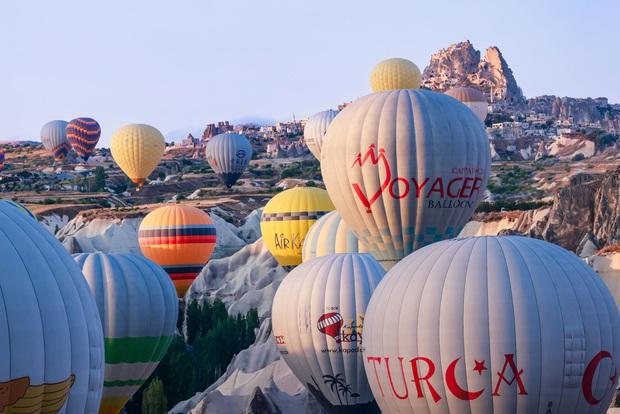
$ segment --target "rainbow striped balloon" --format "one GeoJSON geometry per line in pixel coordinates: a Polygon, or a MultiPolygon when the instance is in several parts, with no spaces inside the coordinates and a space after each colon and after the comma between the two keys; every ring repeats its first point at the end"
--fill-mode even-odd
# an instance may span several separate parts
{"type": "Polygon", "coordinates": [[[143,220],[139,229],[139,243],[143,254],[164,268],[174,283],[179,298],[182,298],[211,256],[216,244],[216,230],[211,219],[207,213],[195,207],[175,204],[158,208],[147,215],[143,220]]]}
{"type": "Polygon", "coordinates": [[[71,120],[66,128],[66,132],[67,138],[77,155],[86,161],[93,153],[101,134],[101,129],[99,124],[95,119],[84,117],[71,120]]]}
{"type": "Polygon", "coordinates": [[[0,149],[0,170],[4,168],[5,157],[5,153],[3,149],[0,149]]]}

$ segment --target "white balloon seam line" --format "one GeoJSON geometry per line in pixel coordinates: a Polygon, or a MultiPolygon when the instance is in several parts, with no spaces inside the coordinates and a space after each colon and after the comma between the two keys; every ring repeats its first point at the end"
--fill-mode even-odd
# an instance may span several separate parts
{"type": "MultiPolygon", "coordinates": [[[[65,316],[67,313],[67,306],[65,302],[65,296],[61,290],[57,280],[58,275],[52,266],[50,270],[54,278],[54,284],[58,291],[59,297],[61,298],[62,306],[65,312],[65,316]]],[[[43,318],[41,314],[41,302],[39,296],[36,291],[34,284],[31,279],[28,279],[32,287],[32,291],[36,301],[42,327],[43,325],[43,318]]],[[[28,272],[28,267],[23,257],[19,254],[19,250],[9,237],[5,237],[7,236],[2,229],[0,229],[8,242],[13,248],[17,254],[16,255],[22,262],[25,270],[28,272]]],[[[45,240],[45,234],[39,232],[39,227],[33,226],[34,222],[28,222],[28,224],[37,234],[42,236],[43,240],[47,242],[47,246],[53,251],[55,246],[51,245],[48,240],[45,240]]],[[[68,317],[64,320],[69,335],[69,339],[73,337],[71,329],[71,324],[68,317]]],[[[22,236],[26,238],[35,246],[40,246],[27,232],[23,232],[22,236]]],[[[81,304],[81,308],[85,309],[80,293],[74,285],[75,290],[74,293],[79,299],[81,304]]],[[[71,279],[70,272],[61,258],[58,257],[58,261],[66,267],[64,269],[69,276],[68,278],[71,279]]],[[[44,370],[44,382],[48,382],[50,380],[47,375],[47,370],[44,370]]],[[[43,349],[47,349],[45,338],[45,335],[42,335],[43,349]]],[[[86,319],[86,315],[80,315],[83,319],[84,326],[88,326],[86,319]]],[[[73,371],[73,358],[71,358],[71,366],[73,371]]],[[[47,353],[45,353],[44,358],[47,359],[47,353]]],[[[71,348],[75,347],[71,342],[71,348]]],[[[47,361],[43,364],[47,367],[47,361]]]]}
{"type": "MultiPolygon", "coordinates": [[[[533,254],[544,267],[547,271],[546,275],[549,275],[549,269],[542,259],[535,250],[525,245],[517,246],[516,241],[511,238],[501,238],[497,240],[504,255],[505,258],[506,256],[501,242],[503,241],[512,247],[512,253],[519,257],[521,263],[525,265],[529,279],[530,284],[534,293],[535,291],[535,287],[532,278],[533,273],[529,262],[523,255],[521,248],[524,248],[532,252],[533,254]]],[[[540,312],[538,312],[538,320],[539,324],[538,337],[543,338],[542,325],[543,325],[540,312]]],[[[541,408],[541,403],[540,399],[542,394],[542,380],[539,384],[538,401],[536,405],[541,408]]],[[[536,304],[536,309],[540,311],[541,307],[538,301],[538,297],[534,294],[533,299],[536,304]]],[[[539,355],[543,355],[543,345],[541,340],[539,343],[539,355]]],[[[518,365],[517,355],[519,354],[517,347],[515,346],[516,353],[515,357],[515,361],[518,365]]],[[[562,366],[564,371],[566,367],[566,360],[562,366]]],[[[556,289],[556,296],[559,302],[560,300],[556,289]]],[[[548,279],[553,283],[552,277],[548,279]]],[[[564,316],[560,310],[563,320],[564,316]]],[[[560,395],[560,402],[562,399],[562,395],[560,395]]],[[[512,292],[512,284],[511,286],[511,294],[512,292]]],[[[517,337],[516,332],[515,333],[515,337],[517,337]]]]}
{"type": "MultiPolygon", "coordinates": [[[[600,304],[593,296],[596,292],[593,292],[590,288],[588,283],[586,281],[585,285],[586,291],[587,291],[594,309],[596,310],[600,304]]],[[[570,267],[575,273],[580,274],[580,271],[578,271],[576,266],[568,260],[566,260],[566,265],[570,267]]],[[[598,330],[599,336],[598,338],[602,348],[605,342],[602,334],[604,330],[600,329],[598,330]]],[[[595,374],[596,379],[593,383],[598,383],[600,378],[601,373],[599,369],[595,374]]],[[[575,292],[575,295],[579,298],[583,298],[583,295],[577,293],[577,292],[574,288],[574,284],[571,282],[571,286],[575,292]]],[[[596,318],[599,323],[599,326],[602,325],[602,321],[600,318],[599,312],[595,312],[596,318]]],[[[591,279],[590,274],[587,278],[582,275],[582,279],[591,279]]],[[[557,262],[556,257],[550,256],[553,260],[557,262]]],[[[572,253],[566,253],[563,252],[565,256],[572,253]]],[[[585,397],[582,395],[580,395],[580,399],[585,397]]],[[[584,324],[585,329],[587,325],[584,324]]]]}

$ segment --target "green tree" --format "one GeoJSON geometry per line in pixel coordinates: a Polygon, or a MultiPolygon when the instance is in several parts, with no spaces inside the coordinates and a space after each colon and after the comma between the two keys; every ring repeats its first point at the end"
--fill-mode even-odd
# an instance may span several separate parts
{"type": "Polygon", "coordinates": [[[157,377],[151,381],[149,385],[145,390],[142,397],[142,403],[141,410],[142,414],[165,414],[167,411],[167,400],[165,395],[162,381],[157,377]]]}
{"type": "Polygon", "coordinates": [[[195,300],[190,302],[187,308],[186,320],[187,338],[187,342],[190,346],[193,344],[200,331],[200,308],[197,301],[195,300]]]}
{"type": "Polygon", "coordinates": [[[99,166],[97,166],[95,170],[94,177],[95,175],[95,182],[93,187],[93,191],[98,192],[103,191],[105,190],[106,182],[106,175],[103,167],[99,166]]]}

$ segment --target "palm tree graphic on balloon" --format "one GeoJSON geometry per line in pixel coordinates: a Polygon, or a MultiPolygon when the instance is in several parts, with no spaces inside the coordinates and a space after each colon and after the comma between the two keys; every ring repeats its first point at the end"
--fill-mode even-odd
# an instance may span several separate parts
{"type": "Polygon", "coordinates": [[[330,386],[331,391],[336,393],[340,405],[342,405],[341,392],[345,399],[345,404],[348,405],[349,403],[349,397],[354,398],[358,398],[360,395],[357,393],[352,393],[352,389],[350,384],[346,384],[343,373],[339,373],[334,376],[330,375],[323,375],[324,383],[330,386]]]}

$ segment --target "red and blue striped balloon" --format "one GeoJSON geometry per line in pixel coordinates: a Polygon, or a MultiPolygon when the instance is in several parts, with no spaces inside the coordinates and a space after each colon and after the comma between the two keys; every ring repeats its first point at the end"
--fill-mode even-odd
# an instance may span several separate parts
{"type": "Polygon", "coordinates": [[[101,134],[101,128],[97,121],[91,118],[83,117],[71,120],[66,128],[67,138],[77,155],[86,161],[93,153],[101,134]]]}

